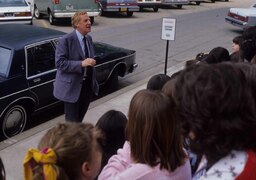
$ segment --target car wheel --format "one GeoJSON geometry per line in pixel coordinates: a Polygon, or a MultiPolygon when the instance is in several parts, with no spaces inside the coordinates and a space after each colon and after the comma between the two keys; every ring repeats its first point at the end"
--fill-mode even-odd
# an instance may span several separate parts
{"type": "Polygon", "coordinates": [[[182,5],[177,5],[178,9],[181,9],[182,7],[182,5]]]}
{"type": "Polygon", "coordinates": [[[94,17],[90,17],[91,24],[94,24],[94,17]]]}
{"type": "Polygon", "coordinates": [[[196,5],[200,5],[200,2],[196,2],[196,5]]]}
{"type": "Polygon", "coordinates": [[[131,17],[133,14],[133,12],[127,12],[127,17],[131,17]]]}
{"type": "Polygon", "coordinates": [[[158,12],[158,7],[154,7],[153,10],[154,12],[158,12]]]}
{"type": "Polygon", "coordinates": [[[56,18],[51,14],[53,13],[49,13],[49,21],[51,25],[57,24],[56,23],[56,18]]]}
{"type": "Polygon", "coordinates": [[[26,110],[23,106],[19,105],[15,105],[11,107],[4,113],[4,115],[1,124],[1,133],[2,133],[4,137],[9,138],[20,133],[24,130],[28,117],[27,111],[26,110]]]}
{"type": "Polygon", "coordinates": [[[41,19],[42,17],[42,15],[36,6],[35,4],[34,9],[34,15],[36,19],[41,19]]]}

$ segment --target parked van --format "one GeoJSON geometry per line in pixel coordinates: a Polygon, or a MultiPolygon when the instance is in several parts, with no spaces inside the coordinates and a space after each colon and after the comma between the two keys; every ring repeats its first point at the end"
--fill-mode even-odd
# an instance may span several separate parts
{"type": "Polygon", "coordinates": [[[138,0],[100,0],[100,4],[102,13],[103,14],[106,12],[125,12],[128,17],[130,17],[134,14],[132,13],[135,12],[139,11],[139,7],[137,1],[138,0]]]}
{"type": "Polygon", "coordinates": [[[189,0],[162,0],[162,5],[166,5],[169,6],[170,4],[170,6],[174,5],[178,7],[180,10],[184,4],[185,5],[189,4],[189,0]]]}
{"type": "Polygon", "coordinates": [[[55,24],[58,19],[65,18],[70,18],[78,11],[86,11],[91,19],[91,21],[92,25],[94,21],[94,17],[99,15],[100,14],[100,10],[99,1],[97,0],[34,0],[34,16],[38,19],[39,19],[44,15],[48,15],[50,24],[55,24]]]}
{"type": "Polygon", "coordinates": [[[153,8],[153,11],[156,12],[158,11],[159,7],[161,7],[161,0],[138,0],[138,4],[140,8],[140,10],[141,12],[143,8],[153,8]]]}

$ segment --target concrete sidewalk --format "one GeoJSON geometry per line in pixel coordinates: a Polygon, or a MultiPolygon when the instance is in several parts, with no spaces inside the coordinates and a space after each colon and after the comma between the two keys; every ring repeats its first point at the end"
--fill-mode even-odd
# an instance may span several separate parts
{"type": "MultiPolygon", "coordinates": [[[[40,125],[10,139],[0,142],[0,156],[2,159],[6,170],[7,180],[23,180],[22,162],[26,152],[30,148],[36,148],[39,141],[49,128],[54,126],[60,122],[64,122],[64,117],[63,115],[40,125]]],[[[138,91],[145,88],[149,78],[145,79],[111,94],[106,96],[91,103],[88,111],[84,118],[84,122],[89,122],[95,124],[101,115],[107,111],[113,109],[118,110],[126,114],[127,114],[130,101],[134,94],[138,91]]],[[[172,67],[167,70],[167,74],[170,75],[179,70],[183,68],[183,62],[172,67]]]]}

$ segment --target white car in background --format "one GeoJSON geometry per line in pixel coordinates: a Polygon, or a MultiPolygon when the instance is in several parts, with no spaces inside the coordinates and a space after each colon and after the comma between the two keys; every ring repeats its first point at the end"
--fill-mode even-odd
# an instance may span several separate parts
{"type": "Polygon", "coordinates": [[[0,0],[0,24],[5,23],[17,23],[28,24],[32,24],[32,18],[33,18],[30,4],[25,0],[0,0]]]}
{"type": "Polygon", "coordinates": [[[254,4],[248,8],[230,8],[230,9],[227,16],[226,15],[225,21],[230,24],[234,26],[236,26],[243,29],[246,29],[253,26],[256,26],[256,4],[254,4]]]}

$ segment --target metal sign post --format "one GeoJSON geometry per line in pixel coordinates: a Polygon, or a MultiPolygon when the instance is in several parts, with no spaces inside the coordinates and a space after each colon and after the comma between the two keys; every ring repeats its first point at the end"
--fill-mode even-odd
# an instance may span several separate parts
{"type": "Polygon", "coordinates": [[[168,54],[169,44],[169,40],[170,40],[174,41],[175,39],[175,31],[176,19],[168,18],[163,18],[162,23],[162,38],[163,40],[167,40],[166,49],[165,65],[164,74],[168,73],[167,72],[167,68],[168,54]]]}

